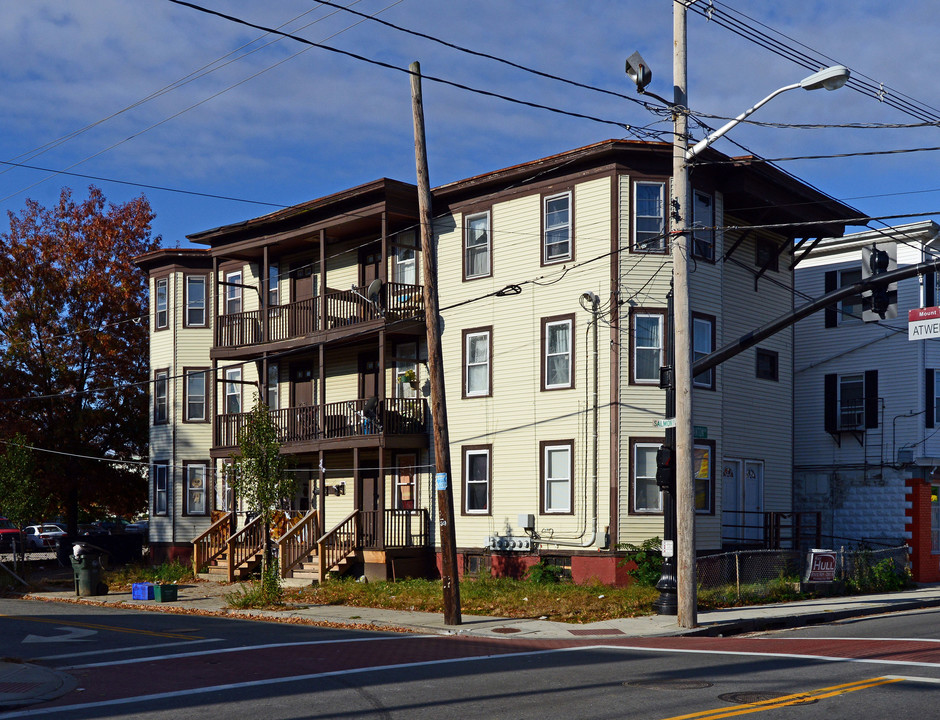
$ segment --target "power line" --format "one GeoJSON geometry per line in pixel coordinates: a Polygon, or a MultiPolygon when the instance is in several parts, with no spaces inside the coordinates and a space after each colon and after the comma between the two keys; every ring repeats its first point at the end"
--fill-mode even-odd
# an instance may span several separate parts
{"type": "MultiPolygon", "coordinates": [[[[421,77],[425,80],[484,96],[503,100],[512,103],[574,118],[588,120],[621,128],[641,139],[647,139],[651,137],[661,137],[663,133],[636,128],[620,121],[610,120],[553,107],[470,86],[440,77],[422,73],[421,77]]],[[[245,26],[284,36],[299,42],[379,67],[409,75],[413,74],[411,70],[345,50],[318,43],[295,35],[254,23],[182,0],[168,0],[169,2],[224,19],[245,26]]]]}

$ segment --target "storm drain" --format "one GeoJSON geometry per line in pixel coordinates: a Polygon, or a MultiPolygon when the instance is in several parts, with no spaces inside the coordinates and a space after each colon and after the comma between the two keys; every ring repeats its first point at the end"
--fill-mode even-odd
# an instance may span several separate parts
{"type": "Polygon", "coordinates": [[[706,681],[689,679],[678,678],[672,679],[667,678],[665,679],[639,679],[628,681],[623,683],[624,686],[654,690],[688,690],[703,689],[712,687],[712,683],[706,681]]]}
{"type": "Polygon", "coordinates": [[[501,627],[497,628],[492,628],[490,632],[505,634],[509,634],[521,632],[521,628],[507,627],[501,627]]]}
{"type": "Polygon", "coordinates": [[[722,694],[718,696],[720,700],[734,704],[747,705],[755,705],[763,703],[768,703],[785,698],[792,698],[787,704],[811,704],[816,702],[816,698],[800,698],[790,693],[770,691],[750,691],[748,692],[739,692],[722,694]]]}

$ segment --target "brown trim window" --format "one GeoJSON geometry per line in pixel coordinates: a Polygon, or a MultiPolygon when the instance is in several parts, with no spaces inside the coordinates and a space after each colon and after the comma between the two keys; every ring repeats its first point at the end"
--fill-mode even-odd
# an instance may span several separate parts
{"type": "Polygon", "coordinates": [[[208,410],[209,404],[208,392],[209,386],[207,368],[184,368],[184,422],[209,422],[208,410]]]}
{"type": "Polygon", "coordinates": [[[491,213],[487,211],[465,215],[464,224],[464,254],[463,276],[464,280],[469,280],[492,276],[491,213]]]}
{"type": "Polygon", "coordinates": [[[695,511],[699,514],[715,514],[714,497],[715,492],[714,467],[714,459],[716,448],[715,440],[696,440],[693,447],[693,459],[695,498],[695,511]]]}
{"type": "Polygon", "coordinates": [[[185,327],[207,327],[207,297],[208,275],[186,275],[184,282],[185,327]]]}
{"type": "Polygon", "coordinates": [[[558,441],[544,441],[540,443],[540,477],[541,513],[546,514],[573,514],[573,440],[560,440],[558,441]]]}
{"type": "Polygon", "coordinates": [[[543,212],[542,216],[543,230],[542,264],[546,265],[571,260],[574,255],[573,250],[572,195],[570,191],[560,193],[543,197],[543,212]]]}
{"type": "Polygon", "coordinates": [[[233,368],[226,368],[224,372],[225,381],[224,386],[224,414],[229,415],[234,415],[242,413],[242,372],[241,367],[235,367],[233,368]]]}
{"type": "Polygon", "coordinates": [[[774,381],[779,381],[779,355],[777,352],[761,348],[756,348],[756,378],[774,381]]]}
{"type": "Polygon", "coordinates": [[[658,385],[660,370],[665,360],[666,311],[662,309],[630,308],[630,384],[658,385]]]}
{"type": "Polygon", "coordinates": [[[184,515],[191,516],[203,516],[209,514],[208,491],[208,471],[209,465],[208,461],[183,462],[184,480],[184,515]]]}
{"type": "Polygon", "coordinates": [[[463,446],[462,451],[462,491],[463,501],[461,510],[463,515],[492,515],[492,445],[479,445],[477,446],[463,446]]]}
{"type": "Polygon", "coordinates": [[[463,398],[480,397],[487,397],[492,395],[492,327],[463,330],[463,398]]]}
{"type": "Polygon", "coordinates": [[[665,254],[667,250],[665,201],[666,189],[666,182],[638,181],[633,184],[634,201],[633,206],[633,241],[631,247],[631,252],[644,253],[656,253],[665,254]]]}
{"type": "Polygon", "coordinates": [[[155,461],[151,466],[151,470],[153,485],[153,505],[152,514],[156,516],[164,516],[168,515],[169,509],[169,466],[168,461],[155,461]]]}
{"type": "Polygon", "coordinates": [[[230,315],[237,314],[242,312],[242,294],[243,274],[242,269],[226,272],[224,276],[225,282],[224,288],[225,288],[225,314],[230,315]]]}
{"type": "Polygon", "coordinates": [[[699,258],[711,262],[715,261],[714,199],[712,195],[698,191],[693,191],[692,206],[693,213],[692,248],[693,257],[699,258]]]}
{"type": "Polygon", "coordinates": [[[567,389],[574,387],[574,340],[575,318],[574,314],[541,319],[541,390],[567,389]]]}
{"type": "Polygon", "coordinates": [[[154,285],[154,322],[155,330],[160,330],[167,329],[169,325],[169,277],[156,278],[154,285]]]}
{"type": "MultiPolygon", "coordinates": [[[[712,353],[715,349],[716,337],[716,322],[714,316],[693,312],[692,316],[693,328],[693,362],[712,353]]],[[[712,390],[716,389],[715,367],[695,376],[693,380],[694,387],[712,390]]]]}
{"type": "Polygon", "coordinates": [[[636,438],[630,440],[630,512],[636,514],[661,514],[663,510],[663,503],[662,492],[656,482],[656,472],[657,468],[656,455],[663,442],[662,438],[636,438]]]}
{"type": "Polygon", "coordinates": [[[163,369],[154,371],[153,402],[153,421],[154,425],[168,424],[169,420],[169,399],[168,395],[169,375],[169,369],[163,369]]]}

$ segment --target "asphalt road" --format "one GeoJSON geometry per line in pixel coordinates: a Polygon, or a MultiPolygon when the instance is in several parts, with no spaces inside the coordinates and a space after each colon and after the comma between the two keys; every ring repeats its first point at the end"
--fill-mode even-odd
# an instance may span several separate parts
{"type": "Polygon", "coordinates": [[[396,635],[58,603],[0,600],[0,655],[37,662],[67,672],[79,681],[76,689],[61,698],[22,711],[0,714],[0,718],[178,718],[198,713],[200,720],[243,718],[536,718],[543,720],[593,718],[716,718],[758,713],[764,718],[835,718],[936,717],[940,675],[939,612],[920,611],[797,630],[742,637],[611,638],[559,639],[396,635]]]}

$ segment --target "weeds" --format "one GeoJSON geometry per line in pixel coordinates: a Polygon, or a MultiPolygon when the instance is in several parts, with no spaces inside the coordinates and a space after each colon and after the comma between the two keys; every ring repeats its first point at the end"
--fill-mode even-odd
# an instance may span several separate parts
{"type": "Polygon", "coordinates": [[[640,545],[625,543],[618,545],[618,549],[626,550],[626,557],[617,564],[621,566],[628,566],[631,562],[635,567],[627,569],[627,573],[638,584],[649,587],[655,587],[661,576],[663,563],[662,549],[662,540],[658,536],[643,541],[640,545]]]}
{"type": "Polygon", "coordinates": [[[157,584],[177,584],[195,580],[191,566],[184,565],[178,561],[174,561],[156,566],[128,565],[104,571],[104,580],[113,587],[130,586],[135,583],[151,582],[157,584]]]}
{"type": "Polygon", "coordinates": [[[239,587],[235,592],[225,595],[225,600],[229,607],[237,609],[264,608],[284,605],[284,592],[280,583],[280,579],[276,565],[271,564],[260,577],[244,586],[239,587]]]}

